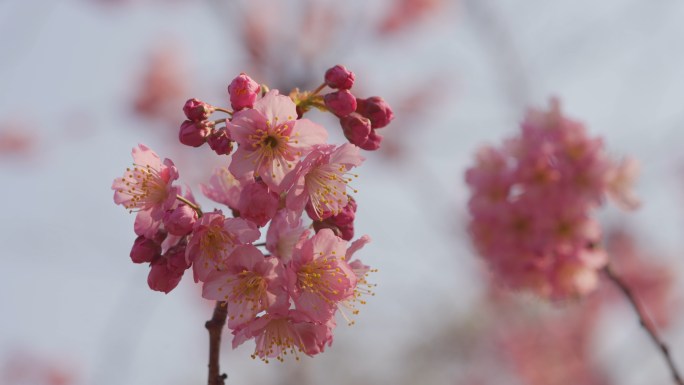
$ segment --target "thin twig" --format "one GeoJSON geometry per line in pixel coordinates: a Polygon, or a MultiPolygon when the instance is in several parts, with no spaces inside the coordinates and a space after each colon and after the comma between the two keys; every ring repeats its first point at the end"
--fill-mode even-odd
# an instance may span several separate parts
{"type": "Polygon", "coordinates": [[[682,378],[678,371],[672,358],[668,347],[660,338],[655,329],[655,325],[652,320],[651,320],[630,288],[622,279],[613,272],[610,266],[606,266],[603,270],[611,281],[616,284],[626,297],[636,312],[639,319],[640,324],[646,331],[662,353],[672,374],[673,379],[677,385],[684,385],[682,378]]]}
{"type": "Polygon", "coordinates": [[[180,195],[177,195],[176,198],[190,207],[197,213],[199,219],[202,217],[203,213],[200,207],[187,199],[180,195]]]}
{"type": "Polygon", "coordinates": [[[212,319],[206,322],[205,325],[209,333],[210,340],[209,349],[209,360],[208,367],[209,371],[208,376],[208,385],[225,385],[226,374],[220,374],[220,369],[219,365],[221,338],[223,328],[226,322],[227,314],[227,307],[225,303],[217,300],[212,319]]]}

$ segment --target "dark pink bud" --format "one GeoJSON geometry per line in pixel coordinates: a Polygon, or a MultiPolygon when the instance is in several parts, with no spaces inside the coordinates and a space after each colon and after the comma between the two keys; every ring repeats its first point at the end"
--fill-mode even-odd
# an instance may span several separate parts
{"type": "Polygon", "coordinates": [[[168,210],[163,217],[163,222],[166,230],[173,235],[182,236],[191,232],[194,224],[198,217],[197,212],[189,206],[185,204],[181,204],[172,210],[168,210]]]}
{"type": "Polygon", "coordinates": [[[231,105],[234,110],[239,110],[245,108],[251,108],[256,100],[261,89],[260,85],[244,73],[241,73],[240,75],[233,79],[228,88],[228,92],[230,96],[231,105]]]}
{"type": "Polygon", "coordinates": [[[185,254],[186,242],[182,242],[170,248],[164,255],[157,258],[150,263],[151,269],[148,278],[148,285],[153,290],[168,293],[178,285],[184,273],[191,265],[186,261],[185,254]]]}
{"type": "Polygon", "coordinates": [[[348,115],[352,113],[356,110],[357,106],[356,98],[350,91],[346,90],[342,90],[331,93],[324,95],[324,101],[327,108],[334,114],[339,117],[343,117],[348,115]]]}
{"type": "Polygon", "coordinates": [[[357,113],[352,113],[340,119],[340,123],[343,129],[344,134],[350,143],[354,144],[360,147],[367,141],[371,131],[371,124],[370,120],[357,113]]]}
{"type": "Polygon", "coordinates": [[[353,221],[343,225],[338,226],[339,235],[338,236],[343,239],[347,241],[350,241],[354,236],[354,225],[353,221]]]}
{"type": "Polygon", "coordinates": [[[186,145],[194,147],[198,147],[202,145],[206,142],[208,136],[212,133],[214,124],[213,122],[209,121],[194,122],[189,120],[187,120],[182,123],[179,134],[179,138],[180,142],[186,145]]]}
{"type": "Polygon", "coordinates": [[[394,117],[393,113],[389,105],[380,97],[375,96],[365,99],[357,99],[357,107],[356,112],[371,120],[371,126],[375,129],[384,127],[388,125],[394,117]]]}
{"type": "Polygon", "coordinates": [[[214,107],[208,104],[197,99],[192,98],[188,100],[184,105],[183,110],[187,118],[192,121],[197,122],[207,120],[211,114],[215,111],[214,107]]]}
{"type": "Polygon", "coordinates": [[[131,260],[135,263],[140,263],[151,262],[153,259],[161,254],[161,245],[155,241],[151,239],[146,238],[143,236],[139,236],[135,241],[130,253],[131,260]]]}
{"type": "Polygon", "coordinates": [[[349,197],[348,203],[336,216],[329,212],[323,213],[323,220],[319,219],[312,206],[309,201],[306,207],[306,211],[310,218],[314,219],[313,226],[315,231],[317,232],[321,229],[326,228],[333,230],[336,235],[346,240],[352,240],[354,233],[354,222],[357,205],[353,198],[349,197]]]}
{"type": "Polygon", "coordinates": [[[179,273],[169,268],[165,257],[160,257],[151,264],[151,268],[148,277],[148,286],[153,290],[168,293],[178,285],[184,272],[179,273]]]}
{"type": "Polygon", "coordinates": [[[357,204],[353,198],[349,195],[347,205],[336,215],[329,218],[328,220],[337,225],[342,225],[350,223],[354,221],[357,208],[357,204]]]}
{"type": "Polygon", "coordinates": [[[191,267],[191,263],[188,263],[186,257],[186,242],[182,242],[170,248],[164,255],[169,271],[175,272],[181,275],[185,272],[184,271],[191,267]]]}
{"type": "Polygon", "coordinates": [[[313,224],[314,231],[318,232],[318,231],[325,228],[330,229],[334,232],[336,236],[348,241],[352,239],[354,235],[354,226],[353,222],[341,225],[336,225],[328,221],[314,221],[313,224]]]}
{"type": "Polygon", "coordinates": [[[383,137],[377,133],[375,129],[373,129],[368,137],[367,141],[361,145],[359,147],[365,150],[372,151],[377,150],[380,146],[381,140],[382,142],[383,137]]]}
{"type": "Polygon", "coordinates": [[[355,78],[354,73],[348,70],[342,65],[336,65],[326,71],[325,76],[325,83],[330,87],[336,89],[342,89],[344,90],[349,89],[353,86],[355,78]]]}
{"type": "Polygon", "coordinates": [[[216,130],[207,138],[207,142],[213,151],[220,155],[226,155],[231,153],[233,149],[233,142],[230,138],[225,127],[220,129],[216,130]]]}

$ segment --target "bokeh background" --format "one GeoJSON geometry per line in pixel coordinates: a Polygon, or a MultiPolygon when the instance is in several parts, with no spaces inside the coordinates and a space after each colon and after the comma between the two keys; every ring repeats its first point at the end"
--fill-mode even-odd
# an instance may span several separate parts
{"type": "MultiPolygon", "coordinates": [[[[545,107],[551,95],[559,98],[567,114],[586,123],[591,134],[602,136],[612,157],[633,156],[642,163],[636,190],[644,205],[636,212],[625,213],[610,205],[600,214],[614,266],[627,277],[655,319],[679,366],[684,368],[684,319],[681,314],[684,270],[684,38],[684,4],[678,1],[406,0],[347,1],[209,0],[6,0],[0,1],[0,291],[0,385],[186,385],[206,382],[207,334],[203,326],[213,310],[188,275],[169,296],[147,289],[147,267],[130,263],[134,216],[112,203],[111,183],[130,162],[130,148],[141,142],[178,164],[182,180],[196,191],[221,159],[176,143],[184,100],[194,96],[216,105],[228,105],[226,86],[240,71],[280,90],[315,88],[328,67],[340,63],[356,72],[355,94],[363,97],[381,95],[394,107],[396,119],[385,131],[382,150],[368,154],[357,182],[357,234],[369,234],[374,241],[358,256],[379,271],[369,278],[379,286],[351,328],[339,322],[333,346],[322,355],[301,362],[265,363],[251,359],[252,341],[232,351],[226,334],[221,363],[230,384],[572,384],[669,384],[671,375],[626,302],[608,282],[585,300],[549,305],[529,295],[513,295],[499,290],[471,246],[466,232],[468,191],[462,177],[479,145],[496,144],[514,134],[528,106],[545,107]]],[[[336,121],[314,112],[312,118],[328,126],[338,143],[343,140],[336,121]]]]}

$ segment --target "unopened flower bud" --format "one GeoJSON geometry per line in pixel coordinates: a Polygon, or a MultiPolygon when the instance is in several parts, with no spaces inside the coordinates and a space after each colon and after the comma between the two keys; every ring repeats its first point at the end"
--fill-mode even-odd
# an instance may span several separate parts
{"type": "Polygon", "coordinates": [[[330,87],[336,89],[340,89],[345,90],[349,89],[353,86],[355,78],[354,73],[348,70],[342,65],[336,65],[326,71],[325,76],[325,83],[330,87]]]}
{"type": "Polygon", "coordinates": [[[198,217],[197,212],[189,206],[185,204],[180,204],[174,209],[166,212],[163,218],[163,222],[166,230],[173,235],[182,236],[191,232],[194,224],[198,217]]]}
{"type": "Polygon", "coordinates": [[[165,257],[160,257],[152,262],[150,266],[151,268],[148,277],[148,286],[153,290],[163,292],[167,294],[177,286],[181,279],[183,274],[182,271],[180,274],[172,269],[169,268],[165,257]]]}
{"type": "Polygon", "coordinates": [[[188,119],[194,122],[199,122],[208,119],[211,114],[215,111],[215,107],[208,104],[197,99],[192,98],[188,100],[184,105],[183,110],[185,114],[188,119]]]}
{"type": "Polygon", "coordinates": [[[233,142],[230,138],[225,128],[220,129],[216,130],[207,138],[207,142],[213,151],[220,155],[227,155],[231,153],[233,149],[233,142]]]}
{"type": "Polygon", "coordinates": [[[202,145],[206,142],[208,136],[212,133],[214,124],[213,122],[209,121],[194,122],[189,120],[187,120],[182,123],[179,134],[179,138],[180,142],[186,145],[194,147],[198,147],[202,145]]]}
{"type": "Polygon", "coordinates": [[[164,255],[169,270],[178,274],[182,276],[185,270],[191,267],[191,263],[188,263],[186,257],[186,242],[182,242],[170,248],[164,255]]]}
{"type": "Polygon", "coordinates": [[[163,256],[160,256],[153,260],[150,265],[151,269],[148,278],[148,285],[153,290],[168,293],[178,285],[184,273],[191,265],[185,258],[186,248],[186,243],[183,241],[170,248],[163,256]]]}
{"type": "Polygon", "coordinates": [[[388,125],[394,117],[393,113],[389,105],[380,97],[375,96],[365,99],[357,99],[357,107],[356,111],[371,121],[371,126],[375,129],[384,127],[388,125]]]}
{"type": "Polygon", "coordinates": [[[343,129],[344,134],[350,143],[354,144],[360,147],[367,141],[371,131],[371,124],[370,120],[357,113],[352,113],[340,119],[340,123],[343,129]]]}
{"type": "Polygon", "coordinates": [[[147,238],[143,236],[139,236],[135,241],[130,253],[131,260],[135,263],[140,263],[151,262],[153,259],[161,254],[161,245],[154,240],[147,238]]]}
{"type": "Polygon", "coordinates": [[[269,190],[266,184],[262,180],[245,185],[242,189],[238,206],[241,217],[250,221],[260,227],[265,226],[275,215],[278,209],[279,199],[279,194],[269,190]]]}
{"type": "Polygon", "coordinates": [[[253,105],[257,98],[261,88],[259,84],[249,77],[248,75],[241,73],[240,75],[233,79],[228,87],[228,91],[230,95],[230,99],[233,110],[240,110],[244,108],[252,108],[253,105]]]}
{"type": "Polygon", "coordinates": [[[346,90],[341,90],[335,92],[324,95],[324,101],[327,108],[334,114],[339,117],[343,117],[348,115],[352,113],[356,110],[357,106],[357,102],[355,97],[350,91],[346,90]]]}
{"type": "Polygon", "coordinates": [[[322,218],[321,220],[309,201],[306,207],[306,211],[310,218],[314,219],[313,226],[316,232],[324,228],[327,228],[333,230],[337,236],[345,240],[351,240],[354,235],[354,222],[357,205],[354,199],[350,196],[347,204],[336,216],[329,212],[321,213],[322,218]]]}
{"type": "Polygon", "coordinates": [[[367,140],[366,141],[366,142],[358,146],[361,148],[368,151],[373,151],[378,149],[383,138],[381,135],[377,134],[376,130],[374,128],[369,135],[367,140]]]}

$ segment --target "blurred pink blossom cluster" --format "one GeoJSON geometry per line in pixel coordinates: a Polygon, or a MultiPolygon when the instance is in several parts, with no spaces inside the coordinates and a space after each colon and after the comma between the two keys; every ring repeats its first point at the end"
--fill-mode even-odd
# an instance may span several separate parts
{"type": "Polygon", "coordinates": [[[4,361],[0,367],[0,384],[5,385],[23,385],[27,384],[36,385],[73,385],[80,383],[77,371],[72,362],[67,362],[63,359],[43,356],[34,352],[26,351],[13,351],[9,357],[4,361]]]}
{"type": "Polygon", "coordinates": [[[606,155],[601,138],[590,137],[582,124],[562,115],[558,101],[552,99],[550,111],[531,110],[527,115],[518,135],[505,141],[502,147],[483,146],[477,153],[475,165],[467,170],[465,178],[472,193],[469,203],[471,218],[469,230],[476,249],[487,261],[498,281],[514,289],[527,289],[547,298],[558,299],[584,295],[597,287],[598,271],[608,263],[607,254],[601,246],[601,228],[592,217],[594,210],[602,205],[606,196],[610,196],[622,207],[630,209],[638,207],[638,202],[630,189],[637,172],[637,164],[630,158],[617,163],[606,155]]]}
{"type": "MultiPolygon", "coordinates": [[[[183,109],[187,119],[180,127],[179,142],[192,147],[200,147],[205,144],[219,156],[226,156],[225,166],[217,168],[208,183],[200,186],[204,196],[226,207],[208,212],[202,211],[189,189],[184,192],[175,183],[180,174],[170,159],[161,160],[152,150],[142,144],[133,149],[134,165],[113,182],[114,202],[137,213],[134,228],[138,236],[131,251],[133,263],[150,263],[149,286],[154,290],[168,292],[175,288],[186,270],[192,267],[195,282],[203,282],[203,297],[222,302],[227,308],[227,324],[234,334],[233,348],[254,337],[256,344],[254,357],[283,359],[286,354],[316,355],[331,344],[337,310],[349,322],[373,287],[365,279],[371,269],[352,256],[371,239],[365,235],[352,242],[357,204],[351,196],[353,179],[358,176],[351,171],[363,162],[359,147],[350,143],[335,145],[327,143],[328,130],[303,116],[309,108],[329,109],[319,92],[327,86],[332,88],[353,79],[353,74],[346,70],[346,78],[332,82],[327,74],[323,84],[312,92],[293,91],[289,97],[259,84],[245,74],[240,74],[228,86],[230,108],[214,106],[196,99],[188,100],[183,109]],[[224,118],[209,120],[216,113],[225,114],[224,118]],[[313,223],[305,224],[304,212],[313,223]]],[[[386,125],[392,118],[392,110],[383,102],[380,110],[368,107],[369,121],[380,118],[386,125]]]]}

